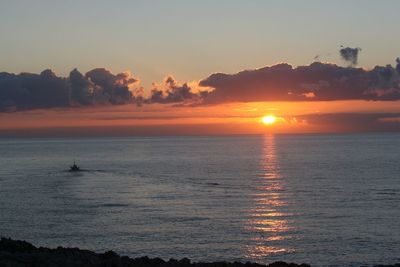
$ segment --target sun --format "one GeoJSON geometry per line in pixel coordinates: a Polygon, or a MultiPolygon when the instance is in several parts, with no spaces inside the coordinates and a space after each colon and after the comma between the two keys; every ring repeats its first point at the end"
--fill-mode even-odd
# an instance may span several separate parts
{"type": "Polygon", "coordinates": [[[262,123],[266,125],[271,125],[275,123],[277,119],[274,115],[267,115],[263,117],[262,118],[262,123]]]}

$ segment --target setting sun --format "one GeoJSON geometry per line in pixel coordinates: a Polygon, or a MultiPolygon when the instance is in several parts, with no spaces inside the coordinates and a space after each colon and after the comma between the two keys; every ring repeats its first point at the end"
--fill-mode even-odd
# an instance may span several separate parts
{"type": "Polygon", "coordinates": [[[268,125],[274,124],[276,121],[276,117],[273,115],[269,115],[262,117],[262,123],[268,125]]]}

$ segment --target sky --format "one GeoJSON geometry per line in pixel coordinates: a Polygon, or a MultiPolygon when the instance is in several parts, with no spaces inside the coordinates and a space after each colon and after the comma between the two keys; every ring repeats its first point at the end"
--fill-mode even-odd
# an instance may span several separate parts
{"type": "Polygon", "coordinates": [[[40,0],[34,1],[0,0],[0,71],[13,75],[0,74],[0,135],[10,136],[29,133],[36,134],[90,134],[88,127],[97,128],[93,133],[108,133],[110,129],[117,129],[120,134],[210,134],[288,132],[395,131],[400,130],[399,85],[396,58],[400,56],[400,37],[397,33],[400,1],[320,1],[307,0],[301,1],[207,1],[122,1],[82,1],[40,0]],[[278,119],[275,125],[261,125],[260,117],[273,113],[278,119]],[[346,58],[339,50],[345,48],[352,53],[356,52],[356,63],[346,58]],[[36,75],[27,76],[19,73],[31,73],[36,75]],[[69,74],[76,67],[73,77],[69,74]],[[95,95],[87,98],[87,92],[95,95]]]}

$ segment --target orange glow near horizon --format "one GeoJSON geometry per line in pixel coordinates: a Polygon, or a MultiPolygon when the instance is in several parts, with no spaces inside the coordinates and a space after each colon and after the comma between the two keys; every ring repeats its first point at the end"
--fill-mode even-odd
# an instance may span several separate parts
{"type": "MultiPolygon", "coordinates": [[[[360,125],[346,124],[341,120],[332,121],[322,116],[318,121],[311,121],[307,115],[313,116],[328,113],[334,114],[349,113],[400,113],[400,105],[396,102],[339,101],[331,102],[266,102],[234,103],[210,106],[188,107],[178,107],[156,104],[139,107],[132,105],[87,107],[24,111],[12,113],[0,113],[0,133],[27,133],[31,130],[51,133],[52,128],[75,129],[78,133],[80,128],[103,127],[99,130],[86,130],[94,135],[101,135],[108,127],[112,132],[118,130],[118,134],[178,134],[251,134],[300,133],[343,132],[357,130],[360,125]]],[[[378,121],[381,125],[398,123],[398,117],[383,117],[378,121]]],[[[57,130],[56,135],[68,130],[57,130]]]]}
{"type": "Polygon", "coordinates": [[[263,117],[262,118],[262,123],[266,125],[270,125],[274,124],[277,120],[276,116],[272,115],[267,115],[263,117]]]}

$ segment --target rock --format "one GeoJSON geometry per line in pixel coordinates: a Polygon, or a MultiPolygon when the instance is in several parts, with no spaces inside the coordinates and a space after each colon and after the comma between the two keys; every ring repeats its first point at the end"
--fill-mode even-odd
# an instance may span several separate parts
{"type": "MultiPolygon", "coordinates": [[[[112,250],[102,253],[97,253],[87,250],[82,250],[78,248],[68,248],[58,247],[55,249],[40,247],[38,248],[28,242],[24,241],[13,240],[9,238],[1,238],[0,243],[0,267],[78,267],[169,267],[311,267],[307,264],[302,264],[288,263],[280,261],[265,265],[249,262],[244,263],[240,262],[206,262],[192,263],[190,259],[184,258],[180,260],[172,259],[166,262],[162,259],[158,258],[141,257],[133,259],[127,256],[120,256],[112,250]]],[[[400,267],[400,264],[392,265],[377,265],[373,267],[400,267]]]]}

